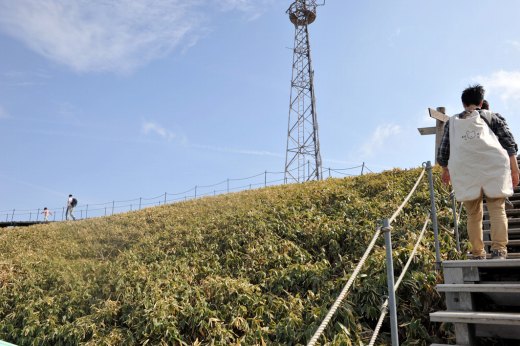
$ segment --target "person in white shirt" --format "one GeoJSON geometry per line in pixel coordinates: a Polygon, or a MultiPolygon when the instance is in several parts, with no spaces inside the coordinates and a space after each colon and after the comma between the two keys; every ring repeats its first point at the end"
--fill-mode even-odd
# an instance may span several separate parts
{"type": "Polygon", "coordinates": [[[44,221],[46,222],[50,221],[48,219],[49,216],[53,214],[47,207],[45,207],[41,214],[45,215],[44,216],[44,221]]]}
{"type": "Polygon", "coordinates": [[[73,202],[73,198],[72,194],[70,194],[67,201],[67,208],[65,217],[67,221],[68,219],[69,214],[74,221],[75,219],[75,218],[73,214],[73,209],[74,207],[73,202]]]}

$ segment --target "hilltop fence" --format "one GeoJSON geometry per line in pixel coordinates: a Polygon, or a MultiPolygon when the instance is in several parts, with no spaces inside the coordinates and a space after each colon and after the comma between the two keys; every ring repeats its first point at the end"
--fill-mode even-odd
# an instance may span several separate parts
{"type": "MultiPolygon", "coordinates": [[[[217,183],[208,185],[197,185],[182,192],[172,193],[165,192],[154,197],[139,197],[134,199],[124,200],[115,200],[103,203],[91,204],[81,204],[74,208],[74,216],[78,219],[84,219],[102,217],[141,209],[184,201],[197,198],[247,190],[288,183],[285,178],[285,172],[273,172],[266,171],[245,178],[228,178],[217,183]]],[[[0,222],[44,221],[42,214],[43,208],[36,208],[23,210],[12,209],[0,211],[0,222]]],[[[345,168],[323,168],[323,176],[329,178],[362,175],[367,171],[373,173],[363,162],[361,165],[345,168]]],[[[65,220],[66,207],[47,208],[53,213],[48,220],[51,221],[61,221],[65,220]]]]}

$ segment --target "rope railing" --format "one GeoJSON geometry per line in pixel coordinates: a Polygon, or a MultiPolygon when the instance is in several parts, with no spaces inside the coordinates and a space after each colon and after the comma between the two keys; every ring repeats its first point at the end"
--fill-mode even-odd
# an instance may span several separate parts
{"type": "Polygon", "coordinates": [[[425,169],[424,167],[420,175],[412,189],[403,202],[399,207],[394,213],[389,220],[390,222],[390,227],[404,207],[408,202],[411,197],[416,190],[425,173],[425,169]]]}
{"type": "MultiPolygon", "coordinates": [[[[406,274],[411,263],[414,258],[420,244],[423,238],[428,224],[430,220],[428,216],[425,222],[421,232],[415,245],[410,255],[408,260],[403,269],[395,285],[395,290],[396,292],[402,280],[406,274]]],[[[368,346],[374,346],[380,331],[380,329],[388,312],[389,299],[387,298],[383,304],[382,304],[380,316],[375,328],[374,327],[374,332],[368,346]]]]}
{"type": "MultiPolygon", "coordinates": [[[[170,203],[174,203],[202,197],[213,196],[220,194],[242,191],[248,189],[258,188],[287,183],[286,179],[284,178],[285,172],[270,171],[266,171],[243,178],[229,178],[214,184],[202,185],[197,185],[191,188],[181,192],[171,193],[166,192],[160,195],[153,197],[140,197],[132,199],[107,201],[102,203],[95,203],[81,204],[74,208],[74,214],[77,219],[111,216],[116,213],[120,213],[158,206],[170,203]],[[249,184],[243,183],[250,180],[249,184]],[[236,185],[237,182],[243,182],[240,184],[236,185]]],[[[44,208],[24,209],[18,209],[0,210],[0,222],[3,223],[30,221],[43,221],[44,217],[42,214],[44,208]]],[[[363,165],[353,167],[341,168],[322,168],[325,170],[336,173],[334,177],[354,176],[364,173],[361,171],[354,174],[347,174],[344,172],[355,170],[360,168],[369,170],[363,162],[363,165]]],[[[48,221],[56,221],[65,220],[66,207],[47,208],[51,213],[48,221]]]]}
{"type": "MultiPolygon", "coordinates": [[[[382,228],[380,225],[376,230],[375,234],[366,250],[352,274],[337,298],[314,334],[306,346],[314,346],[326,328],[331,319],[347,295],[353,283],[359,274],[362,267],[373,249],[378,238],[381,233],[382,228]]],[[[389,220],[394,221],[398,215],[402,210],[416,190],[425,173],[425,169],[424,167],[421,173],[412,189],[403,202],[389,220]]]]}

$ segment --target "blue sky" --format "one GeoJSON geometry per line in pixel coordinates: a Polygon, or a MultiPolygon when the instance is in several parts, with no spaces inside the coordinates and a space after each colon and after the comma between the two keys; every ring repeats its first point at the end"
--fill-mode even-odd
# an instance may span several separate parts
{"type": "MultiPolygon", "coordinates": [[[[69,192],[77,196],[82,205],[174,193],[235,178],[284,169],[294,29],[285,13],[292,1],[270,0],[15,0],[0,0],[0,144],[3,150],[0,171],[0,210],[62,207],[69,192]]],[[[469,84],[480,82],[486,87],[492,108],[505,116],[516,136],[520,138],[520,24],[516,18],[520,5],[516,0],[491,1],[443,0],[432,2],[396,0],[353,1],[331,0],[318,9],[318,20],[310,27],[323,167],[343,168],[366,164],[373,172],[396,167],[411,168],[433,158],[434,136],[421,137],[416,128],[435,125],[426,112],[428,107],[446,106],[449,115],[460,111],[460,92],[469,84]]]]}

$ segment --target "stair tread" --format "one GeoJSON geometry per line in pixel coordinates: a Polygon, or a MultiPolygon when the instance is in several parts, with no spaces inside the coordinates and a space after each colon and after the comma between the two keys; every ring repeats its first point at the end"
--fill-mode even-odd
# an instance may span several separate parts
{"type": "Polygon", "coordinates": [[[520,267],[520,259],[509,259],[504,260],[495,259],[493,260],[474,260],[470,259],[466,260],[457,260],[443,261],[441,265],[445,268],[470,267],[485,267],[489,268],[496,267],[520,267]]]}
{"type": "Polygon", "coordinates": [[[489,284],[438,284],[436,287],[437,291],[442,292],[483,292],[506,293],[520,293],[520,283],[513,284],[509,283],[491,283],[489,284]]]}
{"type": "MultiPolygon", "coordinates": [[[[508,230],[508,234],[520,234],[520,228],[509,228],[508,230]]],[[[490,233],[490,231],[488,228],[487,230],[483,230],[484,233],[490,233]]]]}
{"type": "MultiPolygon", "coordinates": [[[[516,223],[520,222],[520,218],[508,218],[508,222],[511,223],[511,222],[516,223]]],[[[483,224],[486,225],[490,224],[490,220],[483,220],[483,224]]]]}
{"type": "MultiPolygon", "coordinates": [[[[513,209],[506,209],[506,215],[520,214],[520,209],[516,209],[517,208],[513,209]]],[[[486,216],[490,215],[489,214],[489,211],[483,211],[483,215],[486,216]]],[[[520,204],[520,201],[518,201],[519,202],[520,204]]]]}
{"type": "MultiPolygon", "coordinates": [[[[513,240],[508,240],[508,246],[513,246],[520,245],[520,239],[517,239],[513,240]]],[[[491,245],[492,241],[489,241],[487,240],[483,242],[485,243],[483,244],[487,245],[491,245]]]]}
{"type": "Polygon", "coordinates": [[[470,324],[486,324],[509,325],[520,325],[520,313],[511,313],[489,312],[458,311],[438,311],[436,312],[430,313],[430,321],[435,322],[467,323],[470,324]]]}

